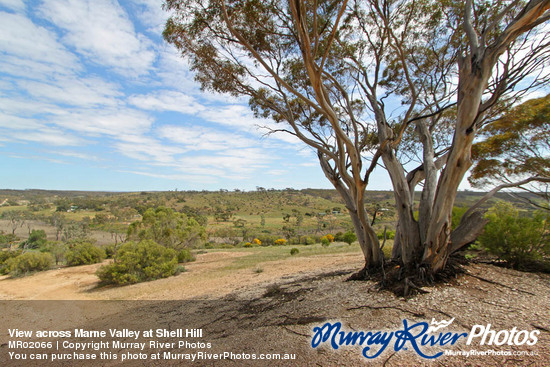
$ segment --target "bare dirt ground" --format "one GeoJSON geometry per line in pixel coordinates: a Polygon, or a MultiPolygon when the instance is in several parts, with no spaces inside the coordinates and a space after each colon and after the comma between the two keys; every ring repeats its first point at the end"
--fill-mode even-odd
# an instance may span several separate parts
{"type": "MultiPolygon", "coordinates": [[[[373,282],[345,282],[346,278],[361,265],[357,254],[302,257],[264,263],[263,272],[257,273],[250,269],[222,270],[237,258],[248,253],[214,252],[197,256],[197,261],[186,266],[188,271],[172,278],[125,287],[97,288],[96,265],[54,270],[19,279],[0,279],[0,293],[2,309],[0,321],[4,326],[15,325],[21,329],[63,330],[77,327],[89,330],[105,330],[114,327],[136,330],[164,328],[169,330],[199,328],[203,330],[202,341],[211,343],[208,353],[295,353],[296,360],[264,363],[236,358],[220,361],[205,360],[194,364],[179,360],[145,361],[134,360],[123,364],[145,366],[158,365],[243,366],[360,366],[364,365],[387,366],[547,366],[550,349],[550,278],[548,274],[524,273],[483,264],[472,264],[465,267],[465,272],[449,283],[426,288],[427,293],[404,299],[384,291],[377,291],[373,282]],[[344,346],[336,350],[326,345],[313,349],[311,345],[313,327],[340,320],[345,329],[351,331],[386,331],[403,329],[403,318],[410,323],[454,318],[454,322],[446,331],[469,332],[474,325],[491,325],[491,330],[539,330],[537,345],[466,345],[464,339],[455,345],[428,350],[430,354],[447,349],[455,351],[490,350],[497,352],[482,356],[443,356],[433,360],[422,359],[412,350],[395,351],[392,344],[376,359],[368,360],[361,356],[361,347],[344,346]],[[497,355],[498,352],[529,353],[537,355],[497,355]],[[72,300],[68,301],[40,301],[36,300],[72,300]]],[[[102,361],[100,365],[120,365],[119,361],[102,361]]],[[[6,329],[2,329],[0,344],[6,343],[6,329]]],[[[162,350],[183,353],[177,347],[162,350]]],[[[74,365],[68,361],[49,365],[74,365]]],[[[28,361],[24,366],[45,364],[28,361]]]]}

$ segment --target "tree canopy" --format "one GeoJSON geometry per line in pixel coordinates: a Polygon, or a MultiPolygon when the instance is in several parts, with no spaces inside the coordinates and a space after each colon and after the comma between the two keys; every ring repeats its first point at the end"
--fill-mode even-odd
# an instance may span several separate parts
{"type": "Polygon", "coordinates": [[[542,181],[550,182],[550,95],[543,97],[529,100],[513,108],[503,116],[485,127],[481,133],[485,139],[473,145],[472,153],[475,162],[469,181],[475,186],[483,187],[489,184],[507,183],[532,178],[542,181]]]}
{"type": "Polygon", "coordinates": [[[175,249],[190,248],[199,244],[205,240],[206,236],[205,228],[198,223],[195,219],[187,217],[185,214],[177,212],[170,208],[162,207],[158,207],[155,209],[151,208],[145,211],[141,220],[131,224],[128,229],[128,237],[131,239],[137,238],[142,241],[147,240],[151,240],[163,246],[175,249]]]}

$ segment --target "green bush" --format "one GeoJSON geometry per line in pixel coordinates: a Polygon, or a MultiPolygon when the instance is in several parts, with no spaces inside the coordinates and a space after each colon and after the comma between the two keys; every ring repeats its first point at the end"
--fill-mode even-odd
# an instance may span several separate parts
{"type": "Polygon", "coordinates": [[[43,246],[47,243],[47,238],[46,234],[44,230],[35,230],[33,229],[29,235],[29,236],[25,244],[25,247],[29,249],[34,249],[39,248],[43,246]]]}
{"type": "Polygon", "coordinates": [[[196,260],[195,258],[189,249],[183,249],[179,251],[177,257],[178,263],[182,263],[191,262],[196,260]]]}
{"type": "Polygon", "coordinates": [[[469,208],[467,207],[462,206],[458,207],[454,206],[452,210],[451,225],[451,230],[453,230],[457,228],[463,216],[469,208]]]}
{"type": "MultiPolygon", "coordinates": [[[[395,231],[390,230],[386,230],[386,239],[394,239],[395,237],[395,231]]],[[[377,236],[379,240],[383,240],[384,236],[384,232],[383,231],[378,233],[377,232],[377,236]]]]}
{"type": "Polygon", "coordinates": [[[330,245],[330,240],[325,236],[324,235],[321,239],[321,242],[322,246],[327,247],[330,245]]]}
{"type": "Polygon", "coordinates": [[[176,251],[162,246],[151,240],[145,240],[138,243],[130,242],[124,244],[118,249],[117,256],[114,263],[100,267],[96,273],[97,275],[104,284],[116,284],[120,285],[129,284],[169,277],[176,274],[178,257],[176,251]]]}
{"type": "Polygon", "coordinates": [[[16,257],[22,254],[22,250],[17,250],[13,251],[7,250],[5,251],[0,251],[0,265],[4,264],[7,260],[11,258],[16,257]]]}
{"type": "Polygon", "coordinates": [[[22,275],[27,274],[31,272],[45,270],[49,269],[52,265],[54,261],[52,255],[48,253],[36,252],[27,252],[15,257],[10,258],[5,262],[5,266],[8,268],[8,272],[13,275],[22,275]]]}
{"type": "Polygon", "coordinates": [[[8,251],[0,251],[0,275],[5,275],[9,273],[9,267],[7,263],[9,259],[14,258],[22,254],[22,250],[11,251],[7,250],[8,251]]]}
{"type": "Polygon", "coordinates": [[[83,242],[75,245],[66,252],[65,255],[67,265],[72,266],[84,265],[98,263],[102,261],[106,256],[105,252],[103,249],[93,245],[93,244],[87,242],[83,242]]]}
{"type": "Polygon", "coordinates": [[[357,237],[354,231],[348,231],[342,235],[341,240],[341,241],[349,244],[350,246],[353,242],[357,241],[357,237]]]}
{"type": "Polygon", "coordinates": [[[67,250],[67,246],[65,243],[57,241],[49,241],[39,250],[42,252],[48,252],[54,257],[56,266],[64,261],[67,250]]]}
{"type": "Polygon", "coordinates": [[[528,262],[542,259],[546,256],[550,255],[550,242],[546,232],[548,218],[541,213],[536,213],[530,217],[526,217],[520,216],[518,210],[513,207],[510,203],[500,202],[491,208],[485,216],[489,221],[485,228],[484,232],[479,238],[479,243],[489,252],[508,262],[511,267],[520,268],[528,262]]]}
{"type": "Polygon", "coordinates": [[[295,255],[299,253],[299,249],[297,248],[292,248],[290,251],[290,255],[295,255]]]}
{"type": "Polygon", "coordinates": [[[107,259],[110,259],[114,257],[116,252],[116,245],[114,244],[109,244],[104,247],[104,249],[106,256],[107,259]]]}

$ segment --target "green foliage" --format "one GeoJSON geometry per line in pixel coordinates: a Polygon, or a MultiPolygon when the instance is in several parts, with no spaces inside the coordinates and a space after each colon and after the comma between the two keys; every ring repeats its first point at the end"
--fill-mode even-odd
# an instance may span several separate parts
{"type": "Polygon", "coordinates": [[[146,210],[141,221],[133,222],[128,229],[128,234],[130,238],[134,239],[154,241],[161,245],[175,249],[181,249],[187,247],[196,247],[203,244],[206,239],[206,230],[194,219],[189,217],[183,213],[177,212],[170,208],[160,206],[155,209],[150,209],[146,210]]]}
{"type": "Polygon", "coordinates": [[[168,277],[176,274],[177,268],[177,254],[175,250],[165,247],[150,240],[145,240],[138,243],[130,242],[123,244],[118,250],[117,256],[113,264],[105,265],[98,269],[97,274],[102,283],[124,285],[168,277]]]}
{"type": "Polygon", "coordinates": [[[460,223],[461,219],[468,209],[468,207],[462,206],[459,207],[455,206],[452,210],[451,226],[452,230],[456,229],[460,223]]]}
{"type": "Polygon", "coordinates": [[[492,123],[485,126],[482,132],[486,138],[472,146],[472,155],[475,162],[469,181],[474,185],[480,186],[507,178],[530,176],[540,176],[548,178],[550,174],[550,158],[548,148],[548,141],[550,141],[550,130],[548,122],[550,121],[550,94],[544,97],[529,100],[511,109],[501,118],[492,123]]]}
{"type": "MultiPolygon", "coordinates": [[[[395,237],[395,231],[391,230],[386,230],[386,239],[394,239],[395,237]]],[[[384,237],[384,231],[380,232],[378,232],[377,235],[378,239],[383,239],[384,237]]]]}
{"type": "Polygon", "coordinates": [[[183,249],[178,252],[177,257],[178,263],[183,263],[195,261],[196,259],[193,255],[189,249],[183,249]]]}
{"type": "Polygon", "coordinates": [[[353,242],[357,241],[357,237],[354,231],[346,231],[342,236],[341,241],[349,244],[350,246],[353,242]]]}
{"type": "Polygon", "coordinates": [[[104,247],[105,254],[107,259],[110,259],[114,257],[116,253],[116,249],[117,245],[113,244],[110,244],[104,247]]]}
{"type": "Polygon", "coordinates": [[[312,245],[316,243],[315,239],[309,236],[300,236],[299,243],[306,245],[312,245]]]}
{"type": "Polygon", "coordinates": [[[30,234],[24,246],[28,249],[34,249],[39,248],[45,245],[47,241],[47,237],[45,231],[43,230],[35,230],[33,229],[30,234]]]}
{"type": "Polygon", "coordinates": [[[105,250],[94,245],[88,242],[83,242],[75,245],[68,250],[65,254],[66,261],[67,265],[72,266],[84,265],[98,263],[102,261],[106,256],[105,250]]]}
{"type": "Polygon", "coordinates": [[[46,270],[50,268],[53,264],[54,260],[51,254],[47,253],[37,252],[26,252],[18,256],[10,258],[5,262],[5,266],[7,267],[7,271],[12,275],[25,275],[31,272],[38,271],[46,270]]]}
{"type": "Polygon", "coordinates": [[[300,252],[298,248],[292,248],[290,251],[290,255],[295,255],[300,253],[298,252],[300,252]]]}
{"type": "Polygon", "coordinates": [[[520,268],[528,262],[534,260],[538,260],[546,256],[550,255],[550,242],[548,236],[548,217],[536,212],[532,217],[520,216],[518,211],[511,204],[503,202],[499,202],[489,210],[485,217],[490,220],[485,229],[484,233],[479,237],[480,244],[489,252],[508,262],[513,268],[520,268]]]}
{"type": "Polygon", "coordinates": [[[327,247],[330,245],[330,240],[325,236],[324,235],[321,239],[321,242],[322,246],[327,247]]]}
{"type": "Polygon", "coordinates": [[[16,251],[0,251],[0,275],[4,275],[9,273],[9,268],[7,265],[7,261],[12,258],[14,258],[22,254],[22,250],[18,250],[16,251]]]}
{"type": "Polygon", "coordinates": [[[61,263],[65,260],[65,255],[67,251],[68,248],[66,244],[62,242],[56,241],[50,241],[46,243],[46,245],[42,247],[40,251],[50,253],[55,259],[55,264],[57,265],[61,263]]]}

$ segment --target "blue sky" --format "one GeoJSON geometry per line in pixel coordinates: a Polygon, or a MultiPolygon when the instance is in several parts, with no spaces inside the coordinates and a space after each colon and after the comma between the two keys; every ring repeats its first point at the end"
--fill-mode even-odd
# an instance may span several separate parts
{"type": "MultiPolygon", "coordinates": [[[[257,124],[273,126],[273,122],[254,119],[245,101],[201,92],[184,62],[173,48],[162,40],[161,34],[167,15],[157,0],[54,0],[31,2],[19,0],[0,0],[0,187],[18,189],[33,188],[91,190],[182,190],[253,189],[257,186],[280,188],[331,187],[319,168],[314,152],[290,135],[277,134],[266,137],[257,124]]],[[[372,188],[390,189],[387,183],[381,181],[372,188]]]]}

